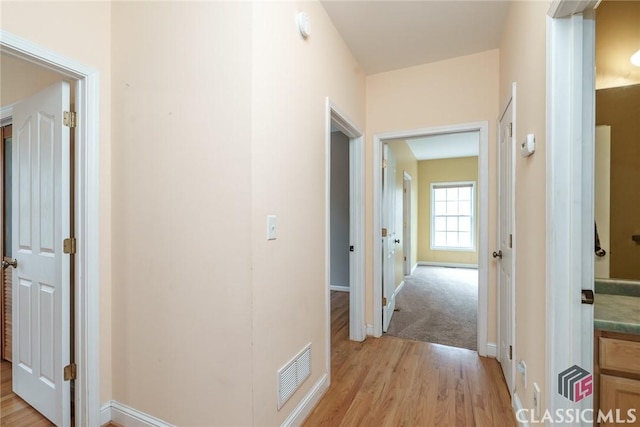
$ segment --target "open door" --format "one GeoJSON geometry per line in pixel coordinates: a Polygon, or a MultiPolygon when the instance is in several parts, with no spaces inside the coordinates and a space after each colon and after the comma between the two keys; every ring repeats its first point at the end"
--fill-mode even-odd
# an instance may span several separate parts
{"type": "Polygon", "coordinates": [[[63,124],[63,112],[70,108],[70,88],[68,82],[60,82],[15,105],[13,112],[12,173],[12,259],[3,263],[3,267],[12,268],[13,322],[13,391],[58,426],[70,426],[70,382],[64,380],[64,369],[70,362],[70,259],[63,249],[63,240],[70,237],[70,129],[63,124]]]}
{"type": "Polygon", "coordinates": [[[395,186],[396,174],[396,162],[392,151],[387,144],[384,144],[383,197],[383,207],[382,211],[383,229],[382,235],[383,241],[383,263],[382,285],[383,291],[383,332],[387,332],[395,307],[395,251],[396,243],[399,243],[396,236],[396,192],[395,186]]]}
{"type": "Polygon", "coordinates": [[[499,198],[498,251],[493,253],[493,257],[498,261],[499,321],[499,338],[498,359],[501,365],[506,382],[511,395],[514,389],[514,360],[513,349],[514,307],[513,252],[512,248],[513,234],[513,193],[512,189],[513,183],[513,158],[512,123],[513,99],[511,99],[499,123],[499,167],[498,176],[499,198]]]}

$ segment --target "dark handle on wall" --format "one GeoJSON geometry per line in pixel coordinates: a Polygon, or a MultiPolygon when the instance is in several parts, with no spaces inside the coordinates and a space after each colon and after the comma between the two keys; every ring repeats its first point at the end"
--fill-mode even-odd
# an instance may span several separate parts
{"type": "Polygon", "coordinates": [[[637,243],[640,243],[640,235],[633,235],[631,236],[633,241],[637,243]]]}
{"type": "Polygon", "coordinates": [[[400,241],[399,239],[395,239],[394,241],[397,245],[398,243],[399,245],[400,241]]]}
{"type": "Polygon", "coordinates": [[[500,250],[497,252],[494,251],[492,255],[494,259],[495,258],[499,258],[502,259],[502,251],[500,250]]]}

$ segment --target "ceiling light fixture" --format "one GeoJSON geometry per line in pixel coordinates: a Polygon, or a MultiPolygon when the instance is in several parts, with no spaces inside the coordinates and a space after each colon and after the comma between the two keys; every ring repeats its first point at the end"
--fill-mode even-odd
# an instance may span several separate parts
{"type": "Polygon", "coordinates": [[[630,58],[630,60],[631,64],[636,65],[634,66],[640,67],[640,49],[634,53],[630,58]]]}

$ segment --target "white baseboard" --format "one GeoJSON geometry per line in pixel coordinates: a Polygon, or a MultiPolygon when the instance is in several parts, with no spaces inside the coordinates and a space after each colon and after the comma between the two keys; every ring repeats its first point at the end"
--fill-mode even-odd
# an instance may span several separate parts
{"type": "MultiPolygon", "coordinates": [[[[515,416],[519,410],[523,410],[524,409],[522,405],[521,401],[517,393],[517,392],[513,394],[512,401],[512,407],[514,412],[514,416],[515,416]]],[[[529,427],[529,423],[526,421],[522,421],[522,418],[527,418],[525,417],[520,417],[520,419],[516,416],[516,420],[518,423],[519,427],[529,427]]]]}
{"type": "Polygon", "coordinates": [[[374,334],[374,329],[373,325],[369,324],[366,324],[366,335],[369,336],[373,336],[374,334]]]}
{"type": "Polygon", "coordinates": [[[394,294],[394,299],[405,285],[405,281],[403,280],[397,288],[395,289],[394,294]]]}
{"type": "Polygon", "coordinates": [[[490,343],[487,343],[487,356],[490,357],[496,358],[497,356],[497,344],[492,342],[488,342],[490,343]]]}
{"type": "Polygon", "coordinates": [[[446,267],[461,268],[478,269],[478,265],[476,264],[453,263],[443,262],[420,261],[417,264],[420,266],[433,266],[446,267]]]}
{"type": "Polygon", "coordinates": [[[103,426],[108,423],[112,420],[111,411],[111,401],[108,401],[102,405],[100,413],[100,425],[103,426]]]}
{"type": "Polygon", "coordinates": [[[330,289],[331,291],[350,292],[350,287],[348,286],[330,285],[330,289]]]}
{"type": "Polygon", "coordinates": [[[329,386],[329,378],[328,373],[325,372],[307,394],[300,402],[292,412],[285,420],[282,424],[282,426],[300,426],[315,407],[326,391],[329,386]]]}
{"type": "Polygon", "coordinates": [[[127,427],[174,427],[173,425],[157,418],[120,403],[113,400],[102,405],[100,417],[101,426],[111,421],[127,427]]]}

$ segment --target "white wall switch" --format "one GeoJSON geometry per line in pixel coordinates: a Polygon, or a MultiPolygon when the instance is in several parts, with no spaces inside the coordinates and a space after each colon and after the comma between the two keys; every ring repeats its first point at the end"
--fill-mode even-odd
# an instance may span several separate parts
{"type": "Polygon", "coordinates": [[[274,215],[267,215],[267,240],[275,240],[276,238],[276,216],[274,215]]]}

